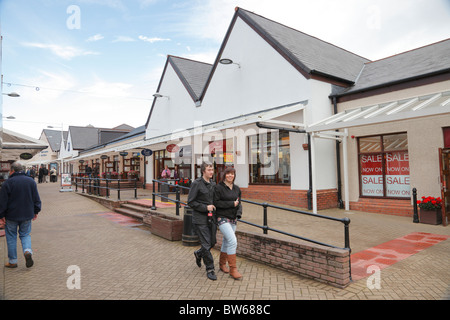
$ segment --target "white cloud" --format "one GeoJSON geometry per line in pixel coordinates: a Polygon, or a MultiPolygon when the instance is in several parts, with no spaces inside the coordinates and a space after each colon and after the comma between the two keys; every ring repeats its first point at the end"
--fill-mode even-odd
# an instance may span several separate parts
{"type": "Polygon", "coordinates": [[[98,55],[98,52],[89,51],[79,48],[71,46],[65,46],[53,44],[35,43],[23,43],[24,46],[45,49],[50,50],[53,54],[61,58],[66,60],[70,60],[74,58],[79,56],[94,55],[98,55]]]}
{"type": "Polygon", "coordinates": [[[171,39],[167,39],[155,37],[151,38],[150,38],[142,35],[141,34],[138,38],[143,41],[144,41],[152,43],[166,41],[171,41],[171,39]]]}
{"type": "Polygon", "coordinates": [[[126,36],[118,36],[111,42],[115,43],[113,42],[132,42],[137,41],[134,38],[126,36]]]}
{"type": "Polygon", "coordinates": [[[85,41],[92,42],[98,41],[104,39],[104,35],[103,37],[101,34],[97,34],[95,35],[90,37],[85,41]]]}

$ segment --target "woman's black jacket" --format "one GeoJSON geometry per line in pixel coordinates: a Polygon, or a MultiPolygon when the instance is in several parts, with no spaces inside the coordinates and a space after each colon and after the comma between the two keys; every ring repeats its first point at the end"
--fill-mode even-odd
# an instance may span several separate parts
{"type": "Polygon", "coordinates": [[[216,208],[216,213],[217,217],[223,217],[231,219],[239,219],[242,215],[241,197],[241,193],[240,189],[237,185],[233,184],[232,190],[223,182],[221,182],[214,187],[214,205],[216,208]],[[239,199],[239,205],[235,207],[234,202],[239,199]]]}

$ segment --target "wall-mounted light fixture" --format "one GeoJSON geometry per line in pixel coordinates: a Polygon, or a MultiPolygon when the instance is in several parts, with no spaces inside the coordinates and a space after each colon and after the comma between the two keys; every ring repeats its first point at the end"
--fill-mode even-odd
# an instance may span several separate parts
{"type": "Polygon", "coordinates": [[[233,62],[234,61],[228,58],[223,58],[219,60],[219,64],[220,63],[224,65],[236,64],[240,69],[240,64],[233,62]]]}
{"type": "Polygon", "coordinates": [[[164,98],[162,97],[169,99],[169,96],[166,96],[161,94],[157,92],[154,94],[153,93],[153,97],[158,98],[164,98]]]}
{"type": "Polygon", "coordinates": [[[20,96],[19,94],[15,92],[10,92],[12,93],[2,93],[2,95],[6,95],[12,97],[20,97],[20,96]]]}

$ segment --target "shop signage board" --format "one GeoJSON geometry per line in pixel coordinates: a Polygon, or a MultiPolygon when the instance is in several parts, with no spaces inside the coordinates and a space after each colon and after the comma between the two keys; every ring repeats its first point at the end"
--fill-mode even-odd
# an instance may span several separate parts
{"type": "Polygon", "coordinates": [[[167,151],[171,153],[178,152],[180,148],[178,145],[174,144],[169,144],[166,148],[167,151]]]}
{"type": "Polygon", "coordinates": [[[153,150],[147,149],[143,149],[141,152],[142,155],[145,156],[151,156],[153,152],[151,151],[153,150]]]}
{"type": "Polygon", "coordinates": [[[61,187],[60,192],[71,191],[72,191],[71,186],[72,185],[71,180],[71,175],[68,173],[62,173],[61,176],[61,187]]]}

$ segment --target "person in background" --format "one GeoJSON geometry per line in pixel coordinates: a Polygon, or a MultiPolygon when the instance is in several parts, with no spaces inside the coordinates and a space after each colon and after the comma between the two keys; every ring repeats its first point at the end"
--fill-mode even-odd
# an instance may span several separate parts
{"type": "Polygon", "coordinates": [[[236,176],[234,168],[228,167],[223,171],[222,181],[215,186],[214,191],[214,205],[216,208],[217,223],[220,230],[223,235],[223,239],[221,249],[219,263],[220,270],[225,273],[229,273],[231,277],[237,280],[242,279],[242,275],[237,271],[236,258],[237,239],[235,235],[237,220],[241,218],[242,214],[242,207],[240,202],[241,196],[241,192],[239,187],[234,182],[236,176]],[[228,261],[229,270],[226,265],[228,261]]]}
{"type": "Polygon", "coordinates": [[[193,209],[192,220],[194,229],[199,238],[201,248],[194,252],[197,266],[201,268],[201,260],[203,259],[206,269],[208,279],[213,280],[217,280],[217,277],[215,273],[214,260],[210,251],[214,246],[216,242],[216,233],[217,227],[215,223],[213,214],[215,207],[213,204],[213,196],[215,183],[211,180],[214,173],[213,165],[205,162],[200,167],[202,175],[193,182],[188,196],[188,206],[193,209]]]}
{"type": "Polygon", "coordinates": [[[9,261],[4,266],[8,268],[17,268],[17,233],[19,233],[27,268],[31,267],[34,263],[32,258],[31,235],[30,236],[32,221],[36,220],[38,214],[41,210],[41,202],[35,181],[24,173],[24,166],[17,162],[11,164],[11,170],[10,177],[4,182],[0,191],[0,219],[5,226],[5,234],[7,243],[8,257],[9,261]]]}
{"type": "Polygon", "coordinates": [[[44,178],[44,165],[41,165],[38,172],[38,183],[42,183],[44,178]]]}
{"type": "Polygon", "coordinates": [[[167,165],[165,165],[165,169],[162,171],[161,176],[164,179],[170,179],[171,176],[171,172],[167,165]]]}
{"type": "Polygon", "coordinates": [[[50,182],[56,182],[56,175],[57,173],[55,168],[53,166],[50,171],[50,182]]]}

